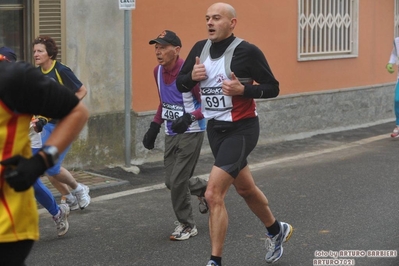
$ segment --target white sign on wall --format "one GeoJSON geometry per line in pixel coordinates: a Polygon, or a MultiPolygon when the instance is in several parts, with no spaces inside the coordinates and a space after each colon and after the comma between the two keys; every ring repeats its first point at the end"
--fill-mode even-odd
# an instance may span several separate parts
{"type": "Polygon", "coordinates": [[[119,9],[122,10],[130,10],[135,9],[135,2],[137,1],[133,0],[118,0],[119,4],[119,9]]]}

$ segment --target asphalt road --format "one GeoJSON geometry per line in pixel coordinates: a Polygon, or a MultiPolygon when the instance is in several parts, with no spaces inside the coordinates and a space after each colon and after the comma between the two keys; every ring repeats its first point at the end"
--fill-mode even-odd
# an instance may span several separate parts
{"type": "MultiPolygon", "coordinates": [[[[251,156],[250,163],[256,183],[267,196],[276,219],[293,224],[294,232],[289,242],[284,245],[284,255],[275,265],[285,266],[322,265],[327,262],[331,265],[367,265],[390,266],[399,265],[397,254],[399,247],[399,215],[398,211],[399,193],[398,163],[399,141],[388,137],[393,124],[384,124],[366,128],[316,136],[311,138],[257,147],[251,156]],[[376,255],[389,257],[371,257],[376,255]]],[[[135,177],[117,171],[106,173],[131,181],[128,185],[93,191],[93,202],[86,210],[72,212],[70,216],[70,231],[63,237],[57,239],[54,225],[48,213],[42,212],[40,222],[41,238],[35,245],[27,261],[27,265],[87,265],[92,266],[115,265],[205,266],[210,256],[207,216],[197,212],[197,200],[193,197],[197,225],[199,234],[187,241],[171,242],[168,235],[173,231],[175,218],[170,203],[170,193],[162,185],[162,168],[159,163],[141,166],[141,173],[135,177]]],[[[236,266],[265,265],[264,228],[232,187],[225,200],[230,220],[223,258],[223,266],[236,266]]],[[[203,155],[197,173],[205,177],[212,163],[211,156],[203,155]]],[[[104,173],[109,170],[95,170],[104,173]]]]}

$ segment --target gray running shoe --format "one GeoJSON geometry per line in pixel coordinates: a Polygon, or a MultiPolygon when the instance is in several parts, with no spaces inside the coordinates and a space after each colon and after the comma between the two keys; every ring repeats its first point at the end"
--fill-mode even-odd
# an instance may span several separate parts
{"type": "Polygon", "coordinates": [[[64,235],[68,232],[69,226],[69,224],[67,218],[69,216],[70,210],[69,206],[66,204],[60,204],[59,206],[60,214],[57,216],[53,216],[53,219],[56,225],[56,226],[59,238],[60,237],[64,235]]]}
{"type": "Polygon", "coordinates": [[[180,224],[180,225],[176,227],[175,231],[175,233],[174,231],[170,237],[170,240],[176,241],[180,241],[189,239],[189,238],[197,235],[198,233],[196,226],[192,227],[189,225],[180,224]],[[176,229],[180,229],[182,230],[178,231],[176,229]]]}
{"type": "Polygon", "coordinates": [[[79,206],[82,210],[87,207],[90,203],[91,202],[91,198],[89,194],[90,189],[89,188],[89,187],[83,184],[79,184],[84,188],[78,191],[73,191],[72,194],[75,195],[76,198],[79,206]]]}
{"type": "Polygon", "coordinates": [[[211,260],[210,259],[206,266],[219,266],[215,261],[211,260]]]}
{"type": "Polygon", "coordinates": [[[265,258],[267,263],[273,263],[279,260],[283,254],[283,248],[282,244],[290,239],[291,235],[292,235],[293,229],[291,225],[287,223],[283,222],[280,222],[280,233],[276,235],[273,237],[267,234],[266,233],[267,238],[265,243],[266,245],[267,252],[265,258]]]}
{"type": "Polygon", "coordinates": [[[209,209],[207,202],[204,196],[200,196],[198,197],[199,203],[199,209],[200,213],[204,214],[208,213],[209,209]]]}

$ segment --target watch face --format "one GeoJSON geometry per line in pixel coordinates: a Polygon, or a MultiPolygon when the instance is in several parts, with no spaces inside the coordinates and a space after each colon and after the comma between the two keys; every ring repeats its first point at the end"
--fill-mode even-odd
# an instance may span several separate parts
{"type": "Polygon", "coordinates": [[[58,154],[58,149],[54,146],[46,146],[44,149],[45,152],[49,154],[53,155],[53,156],[58,154]]]}
{"type": "Polygon", "coordinates": [[[53,146],[44,146],[43,148],[43,152],[46,154],[48,159],[52,165],[56,164],[58,161],[59,156],[57,147],[53,146]]]}

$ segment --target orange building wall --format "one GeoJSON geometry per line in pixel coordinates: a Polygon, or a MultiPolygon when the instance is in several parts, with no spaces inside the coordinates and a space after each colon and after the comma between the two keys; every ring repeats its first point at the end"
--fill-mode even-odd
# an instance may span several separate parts
{"type": "MultiPolygon", "coordinates": [[[[392,42],[394,33],[394,0],[359,0],[359,56],[355,58],[297,62],[297,32],[298,0],[254,0],[248,1],[232,0],[228,2],[236,8],[238,23],[234,34],[256,45],[264,52],[274,74],[280,83],[281,95],[365,86],[369,85],[394,82],[396,75],[390,75],[385,69],[392,47],[392,42]]],[[[132,11],[132,109],[136,112],[155,110],[159,101],[153,75],[153,69],[157,63],[155,58],[153,45],[148,44],[149,40],[154,38],[165,29],[173,30],[178,34],[182,41],[181,55],[184,59],[196,41],[207,38],[205,18],[206,9],[216,1],[172,1],[140,0],[136,2],[136,9],[132,11]]]]}

